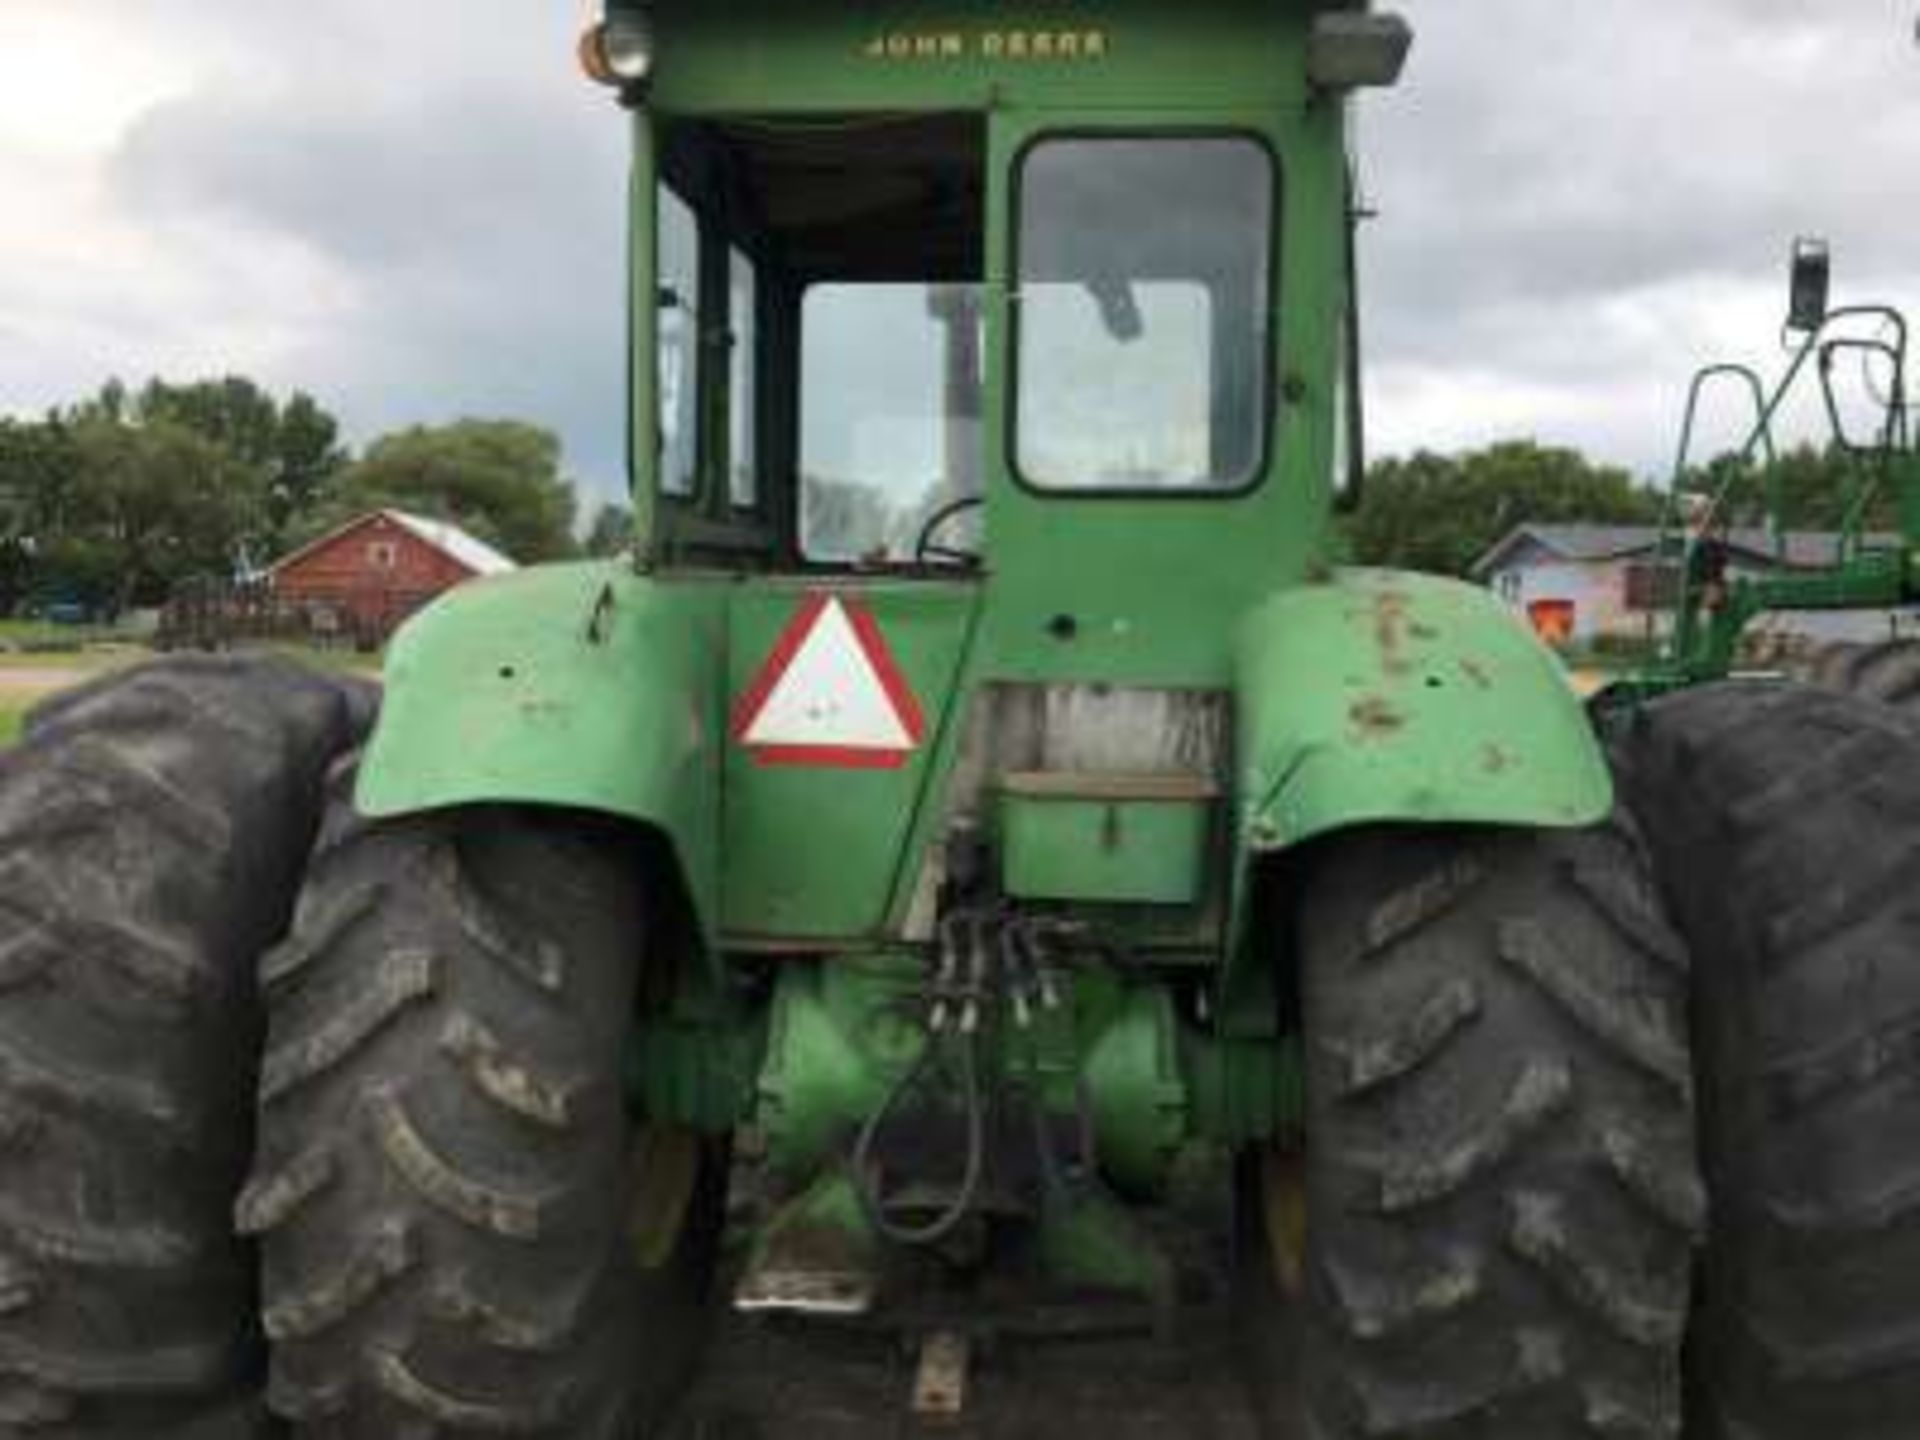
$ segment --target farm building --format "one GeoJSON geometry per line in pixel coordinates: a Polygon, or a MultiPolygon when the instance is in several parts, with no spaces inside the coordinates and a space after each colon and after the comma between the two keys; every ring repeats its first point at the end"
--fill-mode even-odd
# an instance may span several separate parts
{"type": "Polygon", "coordinates": [[[276,603],[305,610],[323,631],[330,624],[344,634],[383,639],[402,621],[444,592],[469,579],[514,570],[516,562],[457,526],[391,508],[365,514],[296,550],[270,567],[266,576],[276,603]]]}
{"type": "MultiPolygon", "coordinates": [[[[1658,527],[1587,524],[1520,524],[1477,560],[1472,573],[1551,640],[1577,644],[1645,636],[1650,616],[1671,599],[1671,563],[1660,562],[1658,527]]],[[[1834,564],[1841,538],[1834,532],[1789,532],[1782,555],[1765,531],[1737,529],[1727,537],[1732,576],[1785,571],[1820,571],[1834,564]]],[[[1910,629],[1912,617],[1904,612],[1793,612],[1772,616],[1757,627],[1780,637],[1818,643],[1834,640],[1880,638],[1910,629]]],[[[1871,543],[1898,544],[1896,536],[1874,536],[1871,543]]]]}

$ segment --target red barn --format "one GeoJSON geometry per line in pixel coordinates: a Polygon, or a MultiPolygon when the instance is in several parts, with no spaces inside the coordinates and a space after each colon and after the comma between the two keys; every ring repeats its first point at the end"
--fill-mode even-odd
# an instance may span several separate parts
{"type": "Polygon", "coordinates": [[[514,561],[457,526],[390,508],[366,514],[307,544],[271,566],[267,576],[277,602],[308,610],[321,629],[333,628],[365,640],[380,641],[410,615],[447,590],[471,578],[517,569],[514,561]]]}

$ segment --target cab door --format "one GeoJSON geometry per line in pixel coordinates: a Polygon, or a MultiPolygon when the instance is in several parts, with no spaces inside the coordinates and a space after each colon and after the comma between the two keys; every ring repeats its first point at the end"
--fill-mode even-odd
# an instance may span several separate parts
{"type": "Polygon", "coordinates": [[[1122,124],[1109,112],[1002,112],[993,120],[988,294],[987,545],[993,567],[985,634],[998,678],[1193,687],[1226,683],[1232,622],[1265,593],[1306,573],[1325,542],[1338,293],[1312,277],[1336,273],[1342,208],[1337,145],[1305,142],[1314,117],[1250,111],[1130,113],[1122,124]]]}

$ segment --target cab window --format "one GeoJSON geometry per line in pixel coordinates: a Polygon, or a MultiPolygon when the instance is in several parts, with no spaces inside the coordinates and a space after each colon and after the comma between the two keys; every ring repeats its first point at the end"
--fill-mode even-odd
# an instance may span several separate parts
{"type": "Polygon", "coordinates": [[[690,497],[697,487],[700,373],[700,226],[691,208],[670,189],[662,188],[659,206],[659,309],[660,487],[666,495],[690,497]]]}
{"type": "MultiPolygon", "coordinates": [[[[820,283],[808,289],[802,317],[801,536],[803,554],[813,561],[839,564],[912,562],[934,517],[955,502],[980,495],[980,307],[978,286],[957,284],[820,283]]],[[[957,516],[938,538],[963,546],[977,533],[977,516],[957,516]]]]}
{"type": "Polygon", "coordinates": [[[1036,488],[1065,491],[1228,491],[1253,481],[1265,456],[1268,420],[1269,313],[1275,212],[1274,162],[1260,142],[1235,136],[1050,138],[1027,151],[1019,175],[1014,456],[1021,476],[1036,488]]]}
{"type": "Polygon", "coordinates": [[[665,554],[739,562],[917,569],[970,563],[977,539],[981,485],[982,335],[988,128],[984,114],[966,113],[674,121],[663,130],[657,283],[660,426],[655,468],[657,490],[680,501],[661,511],[665,554]]]}

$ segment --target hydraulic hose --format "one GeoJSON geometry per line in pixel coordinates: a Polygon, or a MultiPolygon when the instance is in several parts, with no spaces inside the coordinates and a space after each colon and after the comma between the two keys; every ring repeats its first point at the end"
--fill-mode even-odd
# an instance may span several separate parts
{"type": "Polygon", "coordinates": [[[956,1193],[947,1206],[928,1223],[918,1226],[903,1225],[888,1216],[874,1155],[880,1134],[899,1105],[933,1069],[941,1047],[939,1039],[930,1033],[920,1056],[891,1088],[885,1099],[863,1125],[851,1157],[856,1192],[864,1212],[875,1231],[890,1241],[907,1246],[928,1246],[940,1242],[957,1229],[973,1209],[984,1174],[986,1137],[974,1033],[964,1031],[952,1037],[958,1049],[966,1129],[966,1161],[956,1193]]]}

